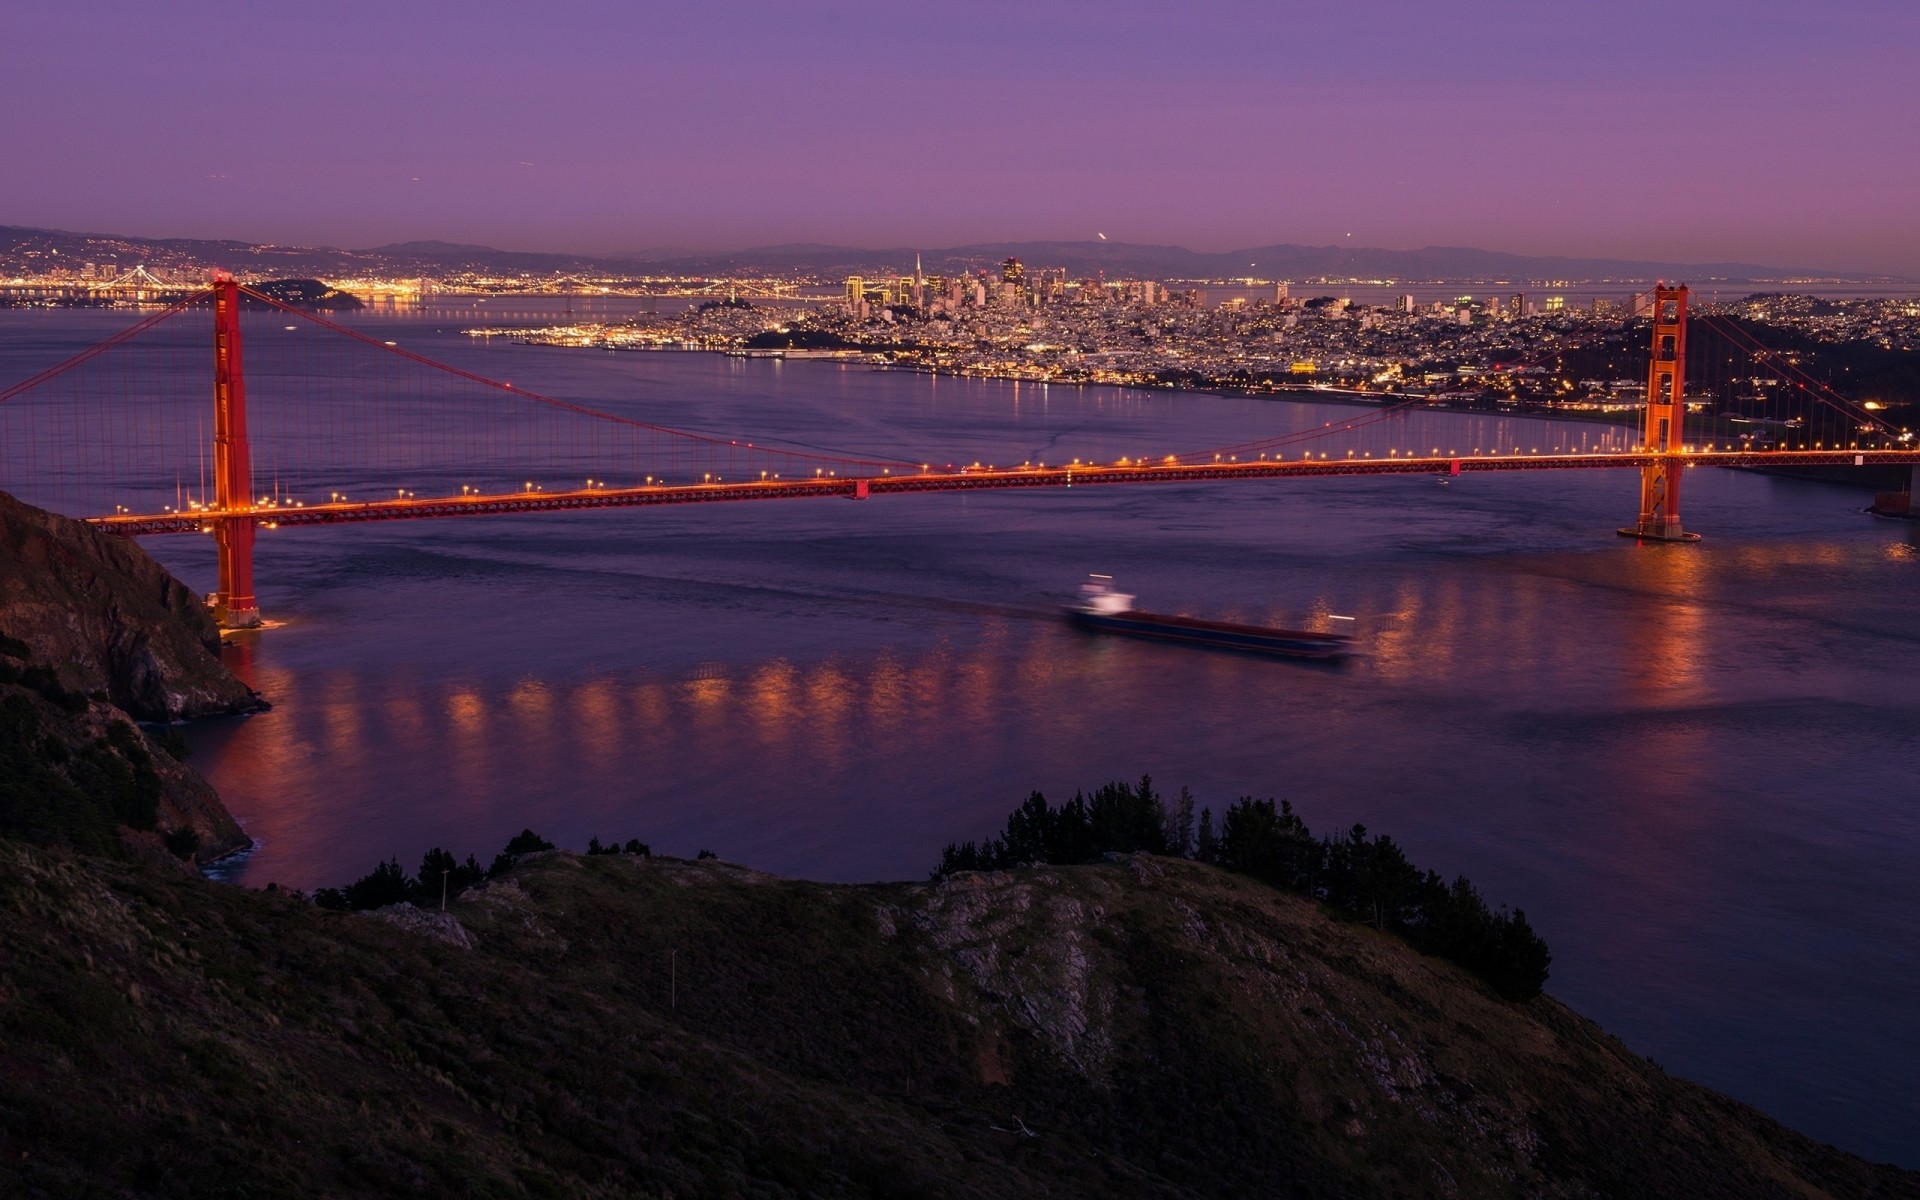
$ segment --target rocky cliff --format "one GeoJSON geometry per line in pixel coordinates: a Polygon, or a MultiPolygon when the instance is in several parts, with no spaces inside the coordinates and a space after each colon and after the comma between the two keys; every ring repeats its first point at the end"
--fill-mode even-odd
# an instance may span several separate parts
{"type": "Polygon", "coordinates": [[[69,846],[95,853],[128,852],[161,862],[205,862],[245,847],[249,840],[206,781],[183,762],[186,745],[175,735],[144,732],[132,718],[156,721],[259,708],[262,700],[226,670],[218,657],[218,633],[197,597],[132,543],[0,495],[0,835],[69,846]]]}
{"type": "Polygon", "coordinates": [[[53,666],[64,686],[84,694],[97,693],[141,721],[166,721],[259,708],[261,699],[220,664],[219,632],[201,599],[147,555],[135,542],[22,503],[0,492],[0,632],[26,643],[34,660],[53,666]]]}
{"type": "Polygon", "coordinates": [[[205,863],[247,847],[251,842],[208,783],[181,758],[186,744],[175,736],[156,737],[141,729],[116,707],[60,687],[52,670],[11,657],[6,651],[19,647],[0,644],[0,836],[68,846],[98,854],[127,853],[156,862],[205,863]]]}
{"type": "Polygon", "coordinates": [[[780,880],[726,864],[548,852],[453,900],[448,913],[329,914],[283,892],[252,893],[57,851],[0,847],[0,1191],[26,1195],[390,1195],[1069,1197],[1920,1197],[1920,1177],[1819,1146],[1741,1104],[1666,1074],[1549,997],[1507,1004],[1466,973],[1249,879],[1198,864],[1136,855],[1096,866],[959,875],[937,884],[828,886],[780,880]]]}

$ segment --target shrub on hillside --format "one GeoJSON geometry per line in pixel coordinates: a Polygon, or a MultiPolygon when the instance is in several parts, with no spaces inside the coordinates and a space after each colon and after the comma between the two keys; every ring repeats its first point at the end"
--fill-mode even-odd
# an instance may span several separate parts
{"type": "Polygon", "coordinates": [[[513,837],[495,858],[488,871],[488,875],[497,875],[509,869],[523,855],[556,849],[554,845],[529,829],[524,829],[521,833],[513,837]]]}
{"type": "MultiPolygon", "coordinates": [[[[949,844],[936,876],[959,870],[989,870],[1044,863],[1083,863],[1108,852],[1183,853],[1190,840],[1190,824],[1177,829],[1161,797],[1154,791],[1150,776],[1143,776],[1137,787],[1115,781],[1096,790],[1090,798],[1081,792],[1059,807],[1051,807],[1042,793],[1036,791],[1008,817],[1004,833],[979,843],[949,844]]],[[[1183,789],[1179,811],[1191,820],[1191,797],[1183,789]]]]}
{"type": "MultiPolygon", "coordinates": [[[[61,844],[92,853],[113,855],[120,852],[117,825],[147,831],[155,826],[164,785],[136,728],[121,721],[108,725],[106,736],[76,745],[60,727],[57,715],[48,723],[30,693],[0,684],[0,835],[41,844],[61,844]]],[[[51,673],[36,667],[24,673],[34,678],[15,680],[68,712],[86,709],[86,698],[59,688],[51,673]]]]}
{"type": "MultiPolygon", "coordinates": [[[[405,902],[429,909],[492,877],[506,873],[527,854],[556,849],[554,844],[529,829],[515,835],[485,869],[471,853],[461,862],[451,852],[437,846],[427,851],[415,876],[409,877],[394,858],[377,865],[371,873],[344,887],[317,889],[312,900],[320,907],[337,910],[367,910],[405,902]]],[[[623,846],[616,843],[602,844],[596,836],[589,843],[588,854],[651,856],[649,846],[632,838],[623,846]]]]}

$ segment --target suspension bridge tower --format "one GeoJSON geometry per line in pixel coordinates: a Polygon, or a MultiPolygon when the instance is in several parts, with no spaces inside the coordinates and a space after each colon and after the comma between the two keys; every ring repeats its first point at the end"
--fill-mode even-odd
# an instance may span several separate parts
{"type": "Polygon", "coordinates": [[[218,590],[211,599],[214,617],[225,628],[251,628],[262,624],[253,583],[253,552],[256,529],[241,350],[239,287],[230,272],[215,271],[212,281],[214,310],[215,496],[213,531],[218,547],[218,590]]]}
{"type": "Polygon", "coordinates": [[[1671,542],[1698,542],[1701,535],[1685,531],[1681,523],[1680,494],[1685,464],[1683,454],[1685,347],[1689,291],[1684,285],[1677,288],[1658,286],[1654,291],[1652,345],[1642,452],[1651,456],[1642,468],[1640,509],[1637,524],[1617,530],[1620,535],[1638,539],[1671,542]]]}

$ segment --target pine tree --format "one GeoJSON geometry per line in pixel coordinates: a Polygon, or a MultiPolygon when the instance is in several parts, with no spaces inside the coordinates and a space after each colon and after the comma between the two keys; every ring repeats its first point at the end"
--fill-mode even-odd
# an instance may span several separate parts
{"type": "Polygon", "coordinates": [[[1194,851],[1194,798],[1189,788],[1183,785],[1174,806],[1167,815],[1164,834],[1165,852],[1170,855],[1183,858],[1193,857],[1194,851]]]}
{"type": "Polygon", "coordinates": [[[1195,859],[1205,863],[1216,863],[1220,861],[1219,843],[1214,828],[1210,808],[1202,807],[1195,843],[1195,859]]]}
{"type": "Polygon", "coordinates": [[[412,883],[398,864],[397,859],[390,859],[379,865],[368,875],[342,889],[346,907],[356,910],[380,908],[409,901],[412,893],[412,883]]]}

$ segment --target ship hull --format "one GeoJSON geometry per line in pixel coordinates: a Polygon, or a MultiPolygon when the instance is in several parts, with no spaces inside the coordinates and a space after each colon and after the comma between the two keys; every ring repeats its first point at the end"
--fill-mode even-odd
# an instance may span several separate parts
{"type": "Polygon", "coordinates": [[[1205,646],[1282,657],[1325,660],[1343,657],[1351,652],[1351,639],[1340,635],[1267,628],[1134,611],[1118,614],[1093,613],[1071,608],[1066,614],[1075,626],[1087,631],[1205,646]]]}

